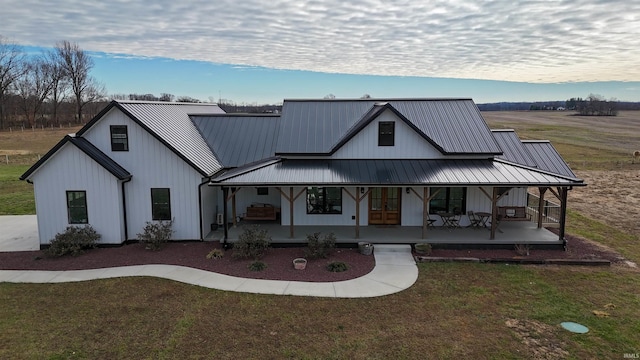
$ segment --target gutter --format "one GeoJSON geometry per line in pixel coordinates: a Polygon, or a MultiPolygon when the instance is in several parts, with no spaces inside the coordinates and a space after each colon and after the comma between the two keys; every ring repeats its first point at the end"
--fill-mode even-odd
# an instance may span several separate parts
{"type": "Polygon", "coordinates": [[[125,243],[128,239],[128,232],[127,211],[126,200],[125,183],[132,181],[130,176],[129,178],[121,183],[122,194],[123,214],[124,225],[125,243]]]}
{"type": "Polygon", "coordinates": [[[200,237],[201,241],[204,241],[205,237],[203,230],[203,216],[202,211],[203,213],[202,196],[202,186],[206,185],[211,181],[211,177],[209,177],[203,182],[198,186],[198,190],[199,212],[199,217],[200,237]]]}

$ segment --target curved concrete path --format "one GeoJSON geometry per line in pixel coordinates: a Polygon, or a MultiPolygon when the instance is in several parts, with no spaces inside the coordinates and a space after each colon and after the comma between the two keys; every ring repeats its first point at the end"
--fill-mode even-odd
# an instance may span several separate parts
{"type": "Polygon", "coordinates": [[[371,272],[359,278],[337,282],[308,282],[253,279],[235,277],[188,267],[169,265],[142,265],[85,270],[51,271],[0,270],[0,282],[23,283],[52,283],[73,282],[132,276],[153,276],[219,290],[263,294],[348,298],[376,297],[396,293],[406,289],[414,284],[418,276],[418,270],[409,245],[375,245],[374,253],[376,264],[371,272]]]}

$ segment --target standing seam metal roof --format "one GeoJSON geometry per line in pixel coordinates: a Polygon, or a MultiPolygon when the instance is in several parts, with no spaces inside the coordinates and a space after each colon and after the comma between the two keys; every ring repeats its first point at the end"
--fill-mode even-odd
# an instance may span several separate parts
{"type": "Polygon", "coordinates": [[[504,130],[492,130],[494,136],[504,154],[497,156],[497,157],[508,161],[536,168],[537,164],[530,153],[525,147],[520,139],[517,135],[514,130],[508,129],[504,130]]]}
{"type": "Polygon", "coordinates": [[[334,145],[340,142],[344,135],[358,123],[378,103],[382,101],[393,107],[417,128],[422,134],[430,139],[447,154],[500,154],[501,150],[475,104],[469,99],[417,99],[381,100],[368,99],[364,100],[285,100],[283,107],[281,124],[282,128],[279,135],[276,153],[283,154],[328,154],[334,145]]]}
{"type": "Polygon", "coordinates": [[[274,156],[279,127],[279,116],[269,115],[217,115],[215,116],[191,116],[192,121],[223,167],[237,167],[274,156]]]}
{"type": "Polygon", "coordinates": [[[522,141],[523,146],[531,155],[538,168],[554,173],[569,177],[575,178],[576,176],[552,144],[548,141],[522,141]]]}
{"type": "Polygon", "coordinates": [[[212,183],[220,183],[226,185],[307,185],[312,184],[325,185],[438,185],[443,186],[498,185],[502,186],[575,185],[583,185],[581,180],[569,179],[533,169],[499,161],[487,159],[465,160],[321,160],[298,160],[286,159],[274,162],[265,162],[263,166],[254,166],[249,169],[237,169],[212,179],[212,183]]]}
{"type": "Polygon", "coordinates": [[[67,135],[19,178],[25,180],[68,142],[72,144],[78,148],[117,178],[120,180],[125,180],[131,178],[131,174],[114,160],[101,151],[88,141],[85,139],[67,135]]]}

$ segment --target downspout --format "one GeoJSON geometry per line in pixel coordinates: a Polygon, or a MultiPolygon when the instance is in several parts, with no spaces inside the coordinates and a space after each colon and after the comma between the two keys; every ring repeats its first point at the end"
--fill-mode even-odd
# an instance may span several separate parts
{"type": "Polygon", "coordinates": [[[211,178],[209,177],[202,183],[198,186],[198,190],[199,210],[199,219],[200,233],[200,237],[201,241],[204,241],[205,235],[204,237],[203,226],[203,219],[202,192],[202,186],[207,184],[210,182],[211,178]]]}
{"type": "Polygon", "coordinates": [[[126,198],[125,187],[125,183],[132,181],[130,176],[129,179],[126,180],[121,183],[122,195],[123,213],[124,227],[125,243],[128,239],[128,230],[127,213],[126,198]]]}

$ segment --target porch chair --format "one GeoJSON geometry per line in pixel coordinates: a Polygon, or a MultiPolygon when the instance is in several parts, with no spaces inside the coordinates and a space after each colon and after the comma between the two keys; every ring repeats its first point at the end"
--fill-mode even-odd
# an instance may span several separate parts
{"type": "Polygon", "coordinates": [[[468,211],[467,213],[468,219],[469,217],[470,225],[467,227],[471,227],[474,229],[479,229],[484,226],[481,225],[483,225],[481,220],[478,216],[477,217],[473,211],[468,211]]]}

